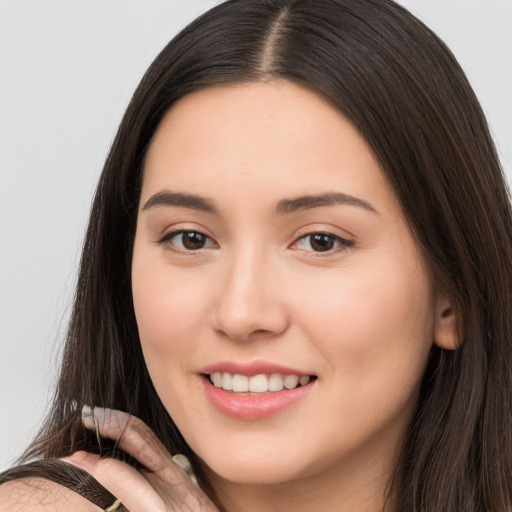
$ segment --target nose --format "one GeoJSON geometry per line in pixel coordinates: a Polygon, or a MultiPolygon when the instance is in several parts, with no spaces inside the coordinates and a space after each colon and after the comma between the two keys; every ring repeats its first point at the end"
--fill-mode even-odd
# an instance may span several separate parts
{"type": "Polygon", "coordinates": [[[269,256],[260,251],[254,251],[246,248],[243,252],[237,254],[227,262],[220,279],[215,314],[216,329],[223,334],[231,339],[241,341],[259,338],[271,338],[283,333],[287,329],[289,321],[283,291],[280,285],[279,273],[269,256]]]}

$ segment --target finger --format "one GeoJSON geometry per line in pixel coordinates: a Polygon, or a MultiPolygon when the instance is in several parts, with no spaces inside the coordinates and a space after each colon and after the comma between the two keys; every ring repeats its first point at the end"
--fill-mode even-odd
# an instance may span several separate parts
{"type": "Polygon", "coordinates": [[[85,427],[92,430],[96,430],[101,436],[109,438],[119,443],[120,447],[132,455],[149,469],[153,471],[160,469],[163,459],[171,457],[167,450],[149,428],[139,419],[124,412],[107,408],[95,407],[92,411],[88,406],[84,406],[82,413],[82,420],[85,427]]]}
{"type": "Polygon", "coordinates": [[[75,465],[86,471],[96,480],[113,494],[131,512],[220,512],[205,494],[196,486],[192,485],[187,478],[183,478],[179,485],[169,486],[153,473],[142,474],[132,467],[120,461],[110,458],[102,458],[97,455],[84,452],[77,452],[71,456],[61,460],[75,465]]]}
{"type": "Polygon", "coordinates": [[[190,482],[189,476],[193,476],[193,482],[197,483],[189,461],[182,455],[173,459],[165,447],[147,425],[139,419],[124,412],[105,408],[96,407],[92,410],[85,406],[82,413],[83,424],[88,428],[97,430],[103,436],[119,442],[119,446],[158,476],[168,485],[175,486],[190,482]]]}
{"type": "Polygon", "coordinates": [[[86,471],[117,498],[121,500],[124,506],[131,512],[167,512],[172,509],[167,508],[162,496],[158,493],[150,482],[139,472],[134,468],[120,461],[110,458],[102,458],[98,455],[85,452],[77,452],[69,457],[61,459],[86,471]]]}

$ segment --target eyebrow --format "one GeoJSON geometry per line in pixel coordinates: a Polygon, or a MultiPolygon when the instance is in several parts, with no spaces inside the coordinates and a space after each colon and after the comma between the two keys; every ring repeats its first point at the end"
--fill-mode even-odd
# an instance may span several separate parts
{"type": "Polygon", "coordinates": [[[175,193],[166,191],[162,191],[152,196],[145,204],[142,209],[145,210],[155,207],[162,206],[172,206],[181,207],[217,214],[217,210],[211,201],[205,198],[196,195],[183,193],[175,193]]]}
{"type": "Polygon", "coordinates": [[[300,211],[321,207],[337,205],[346,205],[359,207],[369,211],[378,215],[378,211],[368,202],[350,195],[342,193],[325,193],[323,194],[302,196],[290,199],[285,199],[278,202],[276,209],[276,213],[281,214],[288,214],[300,211]]]}
{"type": "MultiPolygon", "coordinates": [[[[289,214],[301,211],[322,207],[337,205],[346,205],[359,207],[378,215],[378,211],[368,202],[350,195],[342,193],[324,193],[322,194],[301,196],[289,199],[284,199],[278,202],[275,209],[275,214],[289,214]]],[[[192,194],[165,191],[161,191],[151,196],[147,202],[143,206],[142,210],[147,210],[151,208],[162,206],[171,206],[188,208],[218,215],[218,211],[212,200],[192,194]]]]}

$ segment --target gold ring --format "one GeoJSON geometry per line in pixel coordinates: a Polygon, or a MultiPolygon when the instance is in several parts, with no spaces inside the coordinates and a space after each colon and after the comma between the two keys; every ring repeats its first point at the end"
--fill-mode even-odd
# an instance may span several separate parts
{"type": "Polygon", "coordinates": [[[113,512],[117,511],[122,504],[121,500],[117,499],[114,503],[105,509],[104,508],[104,512],[113,512]]]}

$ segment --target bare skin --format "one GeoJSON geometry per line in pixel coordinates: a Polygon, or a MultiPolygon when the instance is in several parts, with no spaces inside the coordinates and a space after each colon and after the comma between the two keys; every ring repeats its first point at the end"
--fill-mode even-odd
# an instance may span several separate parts
{"type": "Polygon", "coordinates": [[[0,488],[0,510],[3,512],[39,512],[42,510],[46,512],[67,512],[71,511],[82,512],[101,512],[101,509],[97,507],[87,500],[76,493],[64,487],[41,478],[33,478],[14,481],[4,484],[0,488]]]}

